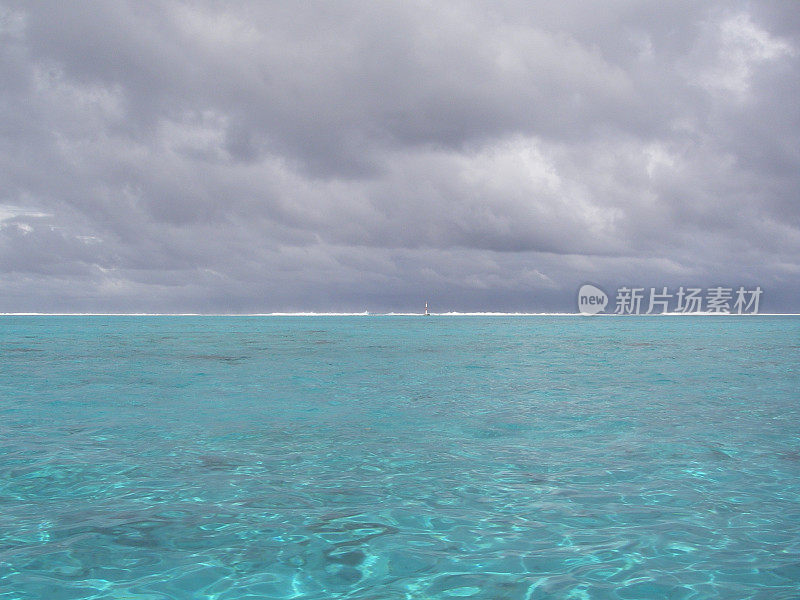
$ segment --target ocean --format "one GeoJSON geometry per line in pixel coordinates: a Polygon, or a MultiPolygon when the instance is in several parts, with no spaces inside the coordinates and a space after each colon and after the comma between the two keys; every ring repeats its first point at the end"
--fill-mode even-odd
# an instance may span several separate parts
{"type": "Polygon", "coordinates": [[[800,317],[354,316],[241,317],[159,316],[2,316],[0,324],[0,600],[10,600],[450,599],[797,599],[800,588],[800,317]]]}

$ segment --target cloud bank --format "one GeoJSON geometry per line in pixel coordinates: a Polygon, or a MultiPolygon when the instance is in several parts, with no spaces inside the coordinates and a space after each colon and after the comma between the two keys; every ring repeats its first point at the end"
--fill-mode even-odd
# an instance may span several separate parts
{"type": "Polygon", "coordinates": [[[790,2],[586,2],[340,2],[334,3],[0,2],[0,311],[262,312],[288,310],[418,310],[426,299],[434,310],[575,310],[575,292],[587,280],[606,286],[762,285],[764,310],[800,312],[800,16],[790,2]]]}

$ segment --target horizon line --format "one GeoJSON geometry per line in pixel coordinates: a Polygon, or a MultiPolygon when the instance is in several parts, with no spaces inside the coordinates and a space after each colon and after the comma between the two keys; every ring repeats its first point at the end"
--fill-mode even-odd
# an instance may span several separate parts
{"type": "MultiPolygon", "coordinates": [[[[298,311],[296,312],[243,313],[159,313],[137,312],[126,313],[118,312],[0,312],[0,316],[123,316],[127,317],[144,316],[183,316],[206,317],[306,317],[369,316],[425,316],[425,313],[411,312],[328,312],[298,311]]],[[[449,311],[440,313],[429,313],[429,316],[496,316],[500,317],[517,316],[567,316],[590,317],[651,317],[670,316],[674,317],[687,316],[691,317],[706,316],[731,316],[735,317],[756,316],[800,316],[800,313],[726,313],[704,312],[680,313],[673,312],[645,314],[631,314],[621,315],[614,313],[599,313],[591,315],[578,312],[487,312],[475,311],[467,312],[449,311]]]]}

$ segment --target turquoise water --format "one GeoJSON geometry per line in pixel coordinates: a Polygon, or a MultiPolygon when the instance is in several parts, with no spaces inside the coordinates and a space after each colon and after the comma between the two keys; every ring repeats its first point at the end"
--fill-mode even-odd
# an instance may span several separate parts
{"type": "Polygon", "coordinates": [[[0,325],[0,599],[381,599],[795,599],[800,593],[800,317],[665,317],[637,318],[523,317],[5,317],[0,325]]]}

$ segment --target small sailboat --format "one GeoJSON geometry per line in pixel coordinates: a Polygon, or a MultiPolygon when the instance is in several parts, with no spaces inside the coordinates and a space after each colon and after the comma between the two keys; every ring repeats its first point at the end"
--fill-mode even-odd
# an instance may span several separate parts
{"type": "Polygon", "coordinates": [[[423,317],[424,316],[430,316],[430,314],[428,310],[428,304],[426,301],[425,305],[425,309],[423,317]]]}

